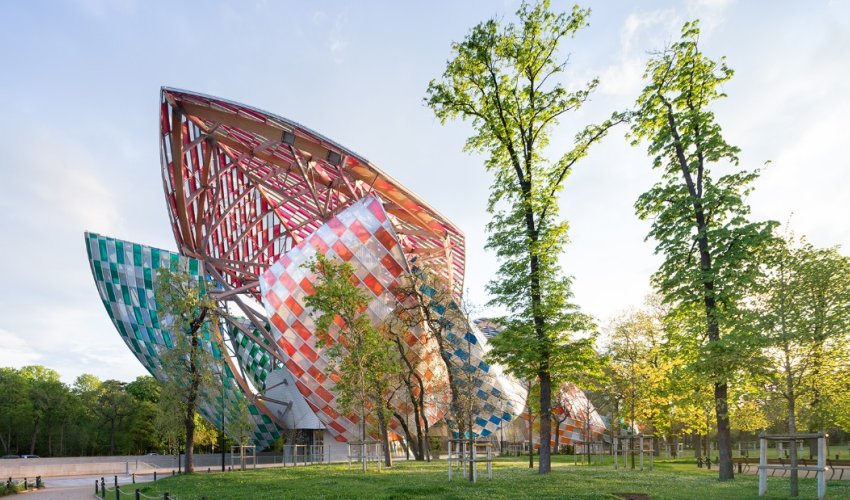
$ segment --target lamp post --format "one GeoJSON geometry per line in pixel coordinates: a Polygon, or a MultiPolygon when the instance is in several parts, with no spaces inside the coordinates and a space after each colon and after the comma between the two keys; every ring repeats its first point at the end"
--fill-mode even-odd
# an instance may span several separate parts
{"type": "Polygon", "coordinates": [[[221,417],[220,438],[221,460],[221,471],[225,473],[225,444],[224,440],[225,418],[225,407],[224,402],[225,398],[224,383],[224,373],[222,369],[221,398],[221,417]]]}

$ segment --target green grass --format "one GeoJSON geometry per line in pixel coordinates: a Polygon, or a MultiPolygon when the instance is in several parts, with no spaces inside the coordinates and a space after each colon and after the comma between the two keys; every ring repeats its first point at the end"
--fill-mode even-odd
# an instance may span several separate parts
{"type": "MultiPolygon", "coordinates": [[[[583,498],[616,499],[615,493],[643,493],[654,499],[757,499],[757,476],[740,475],[733,481],[721,482],[716,479],[716,469],[709,471],[698,469],[690,463],[656,460],[654,471],[613,470],[610,466],[574,466],[572,457],[555,457],[552,474],[542,477],[527,467],[527,457],[497,459],[494,463],[494,480],[484,479],[482,466],[478,484],[472,484],[460,478],[448,481],[445,460],[429,464],[403,461],[379,473],[374,468],[365,475],[358,471],[348,472],[347,465],[325,465],[285,468],[262,469],[238,472],[171,477],[139,486],[143,494],[160,497],[166,491],[180,500],[199,499],[330,498],[406,499],[431,497],[451,499],[538,498],[583,498]]],[[[769,478],[769,498],[788,498],[788,480],[782,478],[769,478]]],[[[850,481],[828,481],[828,497],[833,498],[850,498],[850,481]]],[[[801,498],[816,498],[816,484],[814,479],[802,479],[800,487],[801,498]]]]}

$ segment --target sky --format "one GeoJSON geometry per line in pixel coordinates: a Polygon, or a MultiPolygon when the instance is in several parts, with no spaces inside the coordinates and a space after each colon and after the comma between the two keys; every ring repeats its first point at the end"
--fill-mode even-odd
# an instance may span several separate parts
{"type": "MultiPolygon", "coordinates": [[[[144,372],[113,327],[99,299],[87,261],[83,237],[85,230],[174,250],[161,183],[158,144],[159,88],[169,86],[220,96],[291,118],[364,155],[455,222],[466,233],[467,257],[466,287],[473,302],[484,307],[488,299],[485,285],[496,270],[496,258],[485,250],[486,199],[490,182],[481,157],[462,151],[471,125],[461,122],[442,125],[422,102],[428,82],[442,73],[453,41],[460,41],[472,26],[491,17],[511,20],[518,1],[359,2],[60,0],[8,0],[0,3],[0,94],[4,99],[0,124],[0,366],[45,365],[58,371],[67,383],[83,372],[127,381],[144,372]]],[[[850,20],[850,1],[743,1],[725,0],[635,1],[585,1],[592,10],[590,25],[566,43],[561,55],[571,60],[561,82],[572,89],[597,76],[601,85],[584,108],[563,119],[554,132],[549,152],[554,156],[567,150],[577,129],[632,106],[642,87],[642,73],[648,54],[675,39],[684,21],[699,18],[703,29],[702,48],[710,58],[726,57],[736,76],[723,87],[728,97],[713,106],[727,140],[741,148],[741,166],[764,169],[749,200],[753,219],[790,221],[792,230],[817,245],[850,247],[850,20]]],[[[635,217],[633,203],[658,177],[644,148],[631,146],[623,126],[593,148],[568,179],[561,199],[562,214],[570,223],[570,243],[562,256],[563,267],[574,279],[575,301],[604,327],[617,313],[642,304],[660,260],[645,237],[650,224],[635,217]]],[[[567,10],[573,3],[552,1],[554,9],[567,10]]]]}

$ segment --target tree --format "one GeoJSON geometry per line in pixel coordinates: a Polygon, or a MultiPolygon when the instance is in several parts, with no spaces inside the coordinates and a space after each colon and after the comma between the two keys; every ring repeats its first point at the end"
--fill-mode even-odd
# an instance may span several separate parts
{"type": "MultiPolygon", "coordinates": [[[[211,331],[211,325],[216,325],[218,320],[218,309],[214,299],[206,294],[206,290],[214,285],[198,280],[182,270],[162,268],[157,271],[155,293],[163,328],[163,335],[168,348],[163,350],[160,357],[165,377],[163,388],[162,408],[161,420],[171,418],[182,420],[185,431],[186,455],[185,472],[190,475],[194,470],[193,452],[194,446],[195,415],[197,411],[199,396],[204,393],[219,393],[220,377],[216,375],[223,369],[213,352],[225,353],[220,338],[211,331]]],[[[169,430],[173,426],[165,425],[169,430]]]]}
{"type": "MultiPolygon", "coordinates": [[[[442,391],[448,390],[449,400],[448,412],[452,417],[448,422],[460,436],[464,433],[464,427],[458,419],[464,413],[462,401],[463,392],[460,386],[463,381],[458,378],[465,372],[452,361],[453,354],[459,346],[450,340],[450,335],[457,334],[469,325],[468,318],[463,308],[458,306],[458,301],[446,282],[434,270],[416,261],[412,269],[400,275],[392,291],[397,298],[398,303],[388,324],[391,333],[390,338],[398,344],[407,344],[404,340],[410,329],[418,328],[433,341],[443,365],[447,378],[447,387],[436,386],[432,383],[430,388],[435,394],[427,394],[425,383],[411,366],[413,378],[417,385],[411,388],[414,392],[412,397],[424,419],[424,410],[430,396],[432,403],[439,404],[442,391]]],[[[424,424],[425,440],[429,441],[427,420],[424,424]]]]}
{"type": "Polygon", "coordinates": [[[18,431],[31,414],[32,408],[28,393],[28,386],[27,381],[20,371],[13,368],[0,368],[0,442],[6,454],[18,453],[18,448],[16,444],[18,431]]]}
{"type": "Polygon", "coordinates": [[[27,381],[29,398],[32,404],[32,428],[29,454],[35,454],[39,434],[46,427],[48,438],[48,452],[52,455],[51,442],[52,432],[51,425],[67,397],[69,392],[66,386],[60,381],[58,373],[54,370],[38,365],[32,365],[21,368],[20,372],[27,381]]]}
{"type": "Polygon", "coordinates": [[[99,385],[98,397],[94,409],[95,413],[107,424],[109,431],[109,455],[115,454],[115,438],[116,430],[121,424],[124,418],[130,415],[135,409],[133,403],[132,397],[126,392],[125,383],[115,380],[108,380],[99,385]]]}
{"type": "Polygon", "coordinates": [[[495,18],[476,25],[462,42],[452,44],[452,55],[440,80],[429,83],[425,100],[442,122],[456,118],[471,120],[476,133],[466,142],[466,150],[487,153],[486,168],[494,177],[488,207],[493,218],[488,225],[488,248],[495,251],[500,261],[499,271],[487,288],[494,297],[492,304],[505,307],[510,313],[503,335],[517,341],[503,357],[510,366],[531,366],[539,379],[541,410],[546,417],[540,421],[540,474],[550,471],[550,411],[553,365],[564,347],[564,334],[570,321],[568,301],[570,282],[562,276],[558,260],[566,238],[567,224],[558,219],[558,196],[571,169],[623,116],[617,115],[599,125],[588,126],[576,135],[574,147],[556,161],[549,161],[543,156],[554,126],[561,116],[580,107],[598,84],[595,79],[578,91],[568,91],[559,79],[568,61],[558,56],[559,45],[587,24],[588,11],[576,7],[569,13],[551,13],[548,0],[533,5],[523,2],[517,13],[517,22],[502,25],[495,18]]]}
{"type": "Polygon", "coordinates": [[[72,390],[80,405],[77,412],[77,435],[80,454],[83,455],[99,451],[99,439],[102,429],[95,413],[95,408],[102,383],[96,376],[89,374],[81,374],[75,379],[72,390]]]}
{"type": "Polygon", "coordinates": [[[652,279],[667,303],[679,310],[701,311],[704,325],[699,335],[708,339],[702,347],[701,370],[713,383],[719,447],[719,478],[733,479],[728,402],[728,387],[740,360],[748,357],[740,351],[754,348],[751,335],[736,333],[734,315],[758,274],[758,256],[771,237],[774,224],[748,221],[750,209],[744,200],[758,174],[737,168],[739,149],[725,141],[709,104],[724,95],[719,87],[734,74],[722,58],[718,64],[700,51],[698,23],[684,24],[680,40],[649,60],[645,74],[648,82],[638,99],[631,130],[634,145],[647,141],[649,154],[653,156],[653,168],[661,171],[663,179],[639,197],[635,205],[639,218],[654,220],[648,236],[657,241],[656,252],[664,255],[664,261],[652,279]],[[709,167],[720,162],[728,164],[730,173],[715,177],[709,167]]]}
{"type": "Polygon", "coordinates": [[[154,377],[147,375],[137,376],[135,380],[126,384],[125,389],[130,394],[138,401],[144,401],[156,404],[159,400],[161,389],[161,385],[154,377]]]}
{"type": "MultiPolygon", "coordinates": [[[[841,373],[848,360],[846,346],[850,333],[850,258],[840,254],[837,248],[819,249],[804,241],[797,244],[792,237],[777,240],[763,279],[763,292],[757,297],[756,306],[761,327],[767,340],[766,361],[763,366],[771,387],[786,403],[786,418],[788,433],[797,433],[800,413],[797,406],[801,400],[807,403],[802,413],[809,413],[811,430],[825,430],[829,421],[830,381],[842,379],[841,373]]],[[[797,470],[791,470],[791,495],[798,496],[797,470]]],[[[797,464],[797,446],[793,446],[789,449],[792,466],[797,464]]]]}
{"type": "MultiPolygon", "coordinates": [[[[306,297],[305,302],[312,309],[311,314],[315,322],[319,345],[325,348],[326,354],[331,361],[329,369],[334,378],[339,377],[335,387],[337,401],[344,412],[356,411],[361,425],[361,441],[365,443],[367,436],[367,417],[374,412],[377,418],[384,451],[384,459],[387,465],[391,465],[387,425],[388,416],[385,403],[390,381],[398,370],[395,360],[391,354],[395,347],[382,335],[364,312],[368,306],[369,298],[365,291],[356,285],[357,280],[353,266],[346,262],[336,262],[322,254],[318,253],[309,270],[317,276],[313,294],[306,297]]],[[[363,473],[367,470],[365,454],[362,460],[363,473]]]]}

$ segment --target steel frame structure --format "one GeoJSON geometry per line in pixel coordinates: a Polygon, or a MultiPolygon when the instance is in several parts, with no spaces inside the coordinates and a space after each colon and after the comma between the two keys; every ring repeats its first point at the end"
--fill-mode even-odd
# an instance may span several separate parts
{"type": "MultiPolygon", "coordinates": [[[[321,414],[335,414],[333,407],[319,407],[300,379],[305,371],[318,372],[314,351],[309,366],[293,365],[293,343],[313,342],[307,330],[300,328],[301,340],[283,323],[293,310],[269,302],[269,298],[296,301],[304,299],[279,288],[279,283],[301,270],[288,257],[302,254],[319,239],[331,237],[329,227],[339,236],[352,229],[361,240],[342,252],[365,252],[365,260],[359,260],[363,272],[384,250],[368,246],[369,237],[398,253],[381,264],[398,270],[415,261],[437,272],[458,298],[462,292],[465,267],[465,243],[463,233],[449,220],[365,158],[298,123],[252,107],[208,95],[163,87],[160,94],[159,138],[162,181],[178,254],[88,233],[86,237],[92,271],[106,309],[125,341],[150,372],[158,375],[157,349],[169,348],[167,334],[159,325],[151,275],[166,263],[150,256],[163,254],[193,269],[196,275],[212,279],[217,286],[206,292],[220,302],[223,321],[205,327],[227,350],[224,360],[231,394],[220,400],[236,401],[236,389],[249,397],[256,426],[255,444],[266,445],[287,427],[335,430],[337,441],[346,440],[338,422],[321,414]],[[390,225],[371,234],[354,220],[372,215],[390,225]],[[344,216],[353,222],[350,228],[340,221],[344,216]]],[[[460,325],[450,336],[473,350],[453,352],[453,363],[477,371],[475,383],[485,411],[475,421],[484,437],[522,413],[519,384],[496,365],[485,363],[486,338],[499,332],[493,323],[477,321],[478,326],[460,325]]],[[[217,421],[211,395],[206,395],[205,417],[217,421]]],[[[303,304],[294,306],[301,323],[309,320],[303,304]]],[[[314,389],[329,401],[318,374],[314,389]]],[[[372,290],[379,299],[387,288],[385,283],[372,290]]],[[[427,372],[428,355],[420,359],[427,372]]],[[[421,337],[411,332],[412,343],[421,337]]],[[[430,418],[443,418],[438,411],[430,418]]]]}

